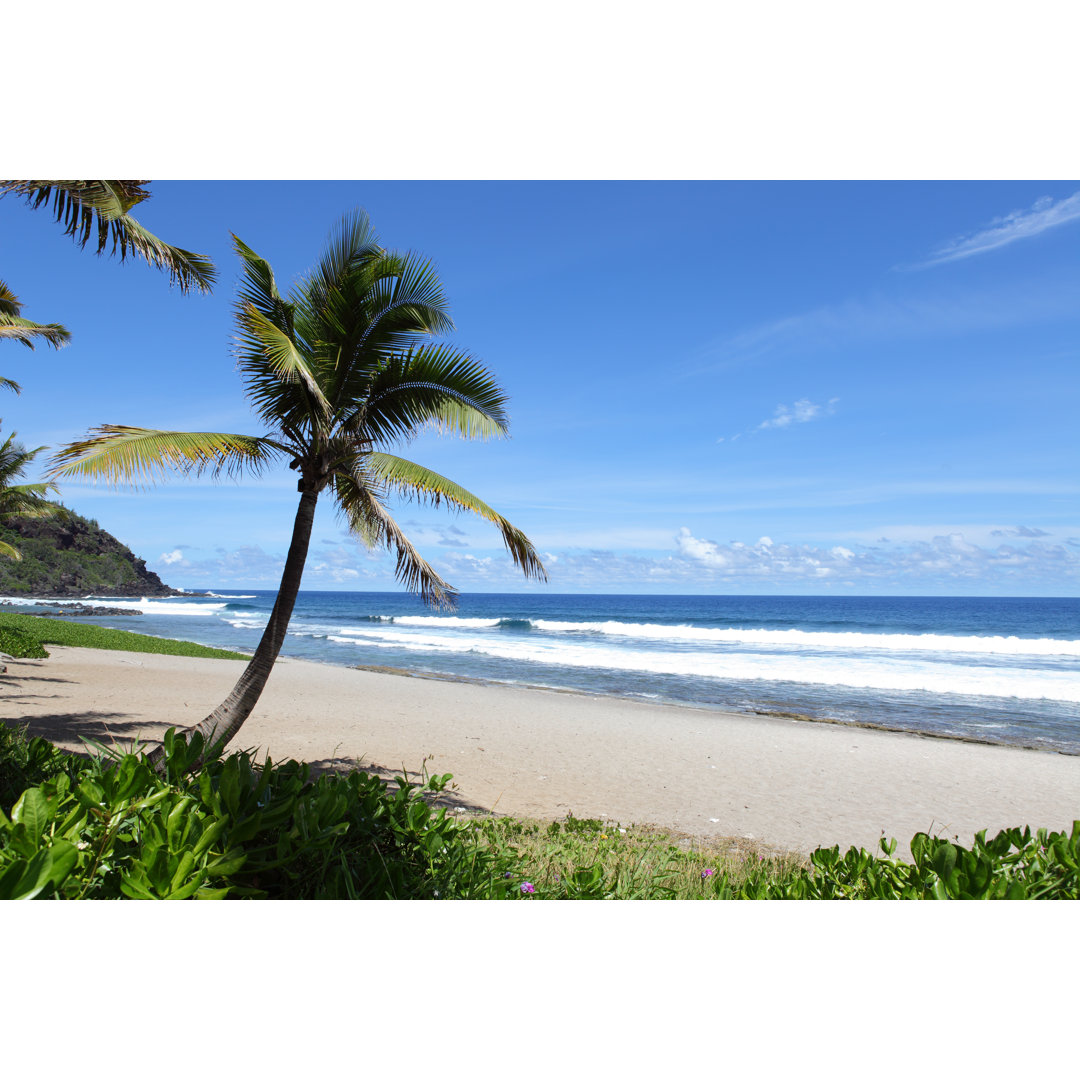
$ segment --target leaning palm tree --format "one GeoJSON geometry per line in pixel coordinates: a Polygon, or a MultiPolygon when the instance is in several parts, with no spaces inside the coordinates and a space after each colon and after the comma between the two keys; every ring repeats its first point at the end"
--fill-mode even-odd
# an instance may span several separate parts
{"type": "Polygon", "coordinates": [[[319,263],[284,297],[279,293],[270,264],[234,236],[244,273],[236,304],[237,354],[247,396],[270,433],[259,436],[210,432],[186,433],[110,425],[98,427],[94,437],[67,446],[55,455],[52,476],[95,478],[115,483],[148,481],[169,468],[186,474],[259,472],[279,461],[298,473],[299,503],[279,591],[268,623],[252,659],[225,701],[196,727],[209,748],[223,746],[238,731],[258,701],[283,642],[300,585],[319,494],[327,490],[350,528],[369,547],[384,546],[396,555],[396,578],[431,605],[451,607],[456,593],[421,556],[386,509],[391,496],[473,512],[496,526],[513,560],[527,576],[546,580],[544,568],[528,538],[478,497],[443,476],[380,448],[433,428],[467,437],[500,436],[507,432],[506,395],[479,362],[449,345],[429,340],[453,328],[439,279],[422,256],[387,252],[379,244],[365,213],[357,210],[332,233],[319,263]]]}
{"type": "MultiPolygon", "coordinates": [[[[51,516],[62,511],[58,505],[47,500],[46,496],[51,492],[56,493],[56,487],[50,483],[16,484],[35,457],[44,447],[29,451],[15,441],[15,432],[0,447],[0,523],[5,523],[14,518],[37,518],[51,516]]],[[[22,556],[18,550],[7,542],[0,541],[0,555],[19,561],[22,556]]]]}
{"type": "MultiPolygon", "coordinates": [[[[38,324],[21,317],[22,304],[6,284],[0,279],[0,339],[8,339],[15,340],[32,349],[35,347],[35,339],[39,338],[58,349],[70,340],[70,332],[58,324],[38,324]]],[[[12,390],[17,394],[21,392],[20,385],[9,379],[0,376],[0,386],[12,390]]]]}
{"type": "Polygon", "coordinates": [[[119,253],[121,263],[129,252],[140,256],[152,265],[166,271],[183,292],[194,290],[209,293],[216,278],[216,269],[207,257],[167,244],[149,231],[129,214],[132,209],[152,195],[146,186],[150,181],[130,180],[0,180],[0,196],[11,194],[24,198],[31,207],[37,208],[51,201],[54,217],[83,249],[93,239],[99,256],[112,241],[111,254],[119,253]]]}

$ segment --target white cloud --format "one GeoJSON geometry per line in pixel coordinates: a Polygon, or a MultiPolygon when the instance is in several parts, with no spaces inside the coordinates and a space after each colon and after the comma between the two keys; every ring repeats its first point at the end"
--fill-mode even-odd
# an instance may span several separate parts
{"type": "Polygon", "coordinates": [[[185,562],[182,551],[178,547],[172,551],[165,553],[160,556],[158,561],[164,565],[169,566],[185,562]]]}
{"type": "Polygon", "coordinates": [[[985,228],[969,236],[958,238],[944,245],[916,268],[924,268],[969,257],[997,249],[1020,240],[1035,236],[1048,230],[1080,219],[1080,190],[1072,195],[1056,202],[1048,197],[1039,198],[1029,210],[1014,210],[994,220],[985,228]]]}
{"type": "Polygon", "coordinates": [[[996,588],[1004,581],[1026,580],[1035,583],[1056,583],[1073,589],[1080,579],[1080,556],[1060,545],[1034,541],[1022,546],[1001,543],[996,547],[975,545],[957,532],[886,548],[870,545],[820,547],[809,544],[763,543],[751,546],[735,541],[723,544],[693,536],[684,526],[675,538],[678,557],[687,563],[687,576],[719,583],[809,581],[834,578],[845,583],[873,582],[899,587],[915,581],[959,582],[984,581],[996,588]]]}
{"type": "Polygon", "coordinates": [[[825,415],[831,415],[835,410],[835,405],[839,398],[832,398],[824,405],[814,403],[804,398],[798,400],[791,405],[781,404],[777,406],[773,417],[758,425],[757,430],[786,427],[794,423],[804,423],[820,418],[825,415]]]}

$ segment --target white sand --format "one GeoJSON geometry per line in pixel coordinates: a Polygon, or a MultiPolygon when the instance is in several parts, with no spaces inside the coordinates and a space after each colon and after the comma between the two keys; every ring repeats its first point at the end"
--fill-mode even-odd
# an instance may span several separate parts
{"type": "MultiPolygon", "coordinates": [[[[567,693],[409,677],[282,659],[233,747],[259,747],[277,760],[293,757],[317,763],[353,758],[388,775],[401,770],[454,773],[456,803],[506,814],[559,819],[568,814],[659,825],[696,837],[749,837],[781,849],[809,852],[819,845],[875,847],[881,834],[900,839],[902,852],[915,831],[928,831],[970,842],[974,832],[1026,824],[1066,830],[1080,814],[1080,757],[792,720],[742,715],[567,693]]],[[[167,727],[196,724],[225,696],[241,670],[239,663],[49,646],[50,660],[7,662],[8,673],[0,677],[0,720],[22,724],[66,747],[80,748],[80,734],[107,742],[157,738],[167,727]]]]}

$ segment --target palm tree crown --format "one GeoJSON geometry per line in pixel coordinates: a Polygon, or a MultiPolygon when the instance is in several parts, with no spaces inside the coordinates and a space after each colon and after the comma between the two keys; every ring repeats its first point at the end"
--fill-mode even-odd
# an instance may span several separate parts
{"type": "MultiPolygon", "coordinates": [[[[57,491],[52,483],[17,484],[31,462],[44,447],[29,451],[15,441],[15,432],[0,446],[0,522],[6,522],[15,517],[35,518],[51,516],[61,512],[61,508],[45,498],[49,493],[57,491]]],[[[0,540],[0,555],[16,560],[21,560],[21,553],[9,543],[0,540]]]]}
{"type": "Polygon", "coordinates": [[[96,436],[66,447],[55,456],[54,475],[100,478],[113,482],[149,480],[164,470],[211,474],[257,472],[281,462],[297,472],[300,501],[277,602],[254,658],[229,698],[198,727],[207,740],[221,744],[235,732],[252,709],[281,646],[300,582],[318,496],[328,489],[352,531],[370,547],[383,546],[396,554],[396,577],[430,604],[451,607],[456,593],[418,553],[388,511],[386,503],[393,496],[472,512],[496,525],[513,560],[528,577],[547,578],[529,538],[479,498],[440,474],[381,449],[431,428],[472,438],[507,434],[506,396],[482,364],[464,352],[430,339],[453,328],[442,287],[430,263],[418,255],[388,252],[380,246],[365,213],[358,211],[342,220],[314,269],[283,298],[268,262],[234,236],[235,249],[244,266],[236,308],[237,356],[247,395],[269,433],[257,436],[212,432],[181,433],[113,425],[98,427],[96,436]]]}

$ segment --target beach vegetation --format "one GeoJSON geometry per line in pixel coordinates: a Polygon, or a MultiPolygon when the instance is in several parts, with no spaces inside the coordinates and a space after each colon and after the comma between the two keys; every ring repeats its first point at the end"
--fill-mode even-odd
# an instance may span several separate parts
{"type": "Polygon", "coordinates": [[[2,610],[0,614],[0,650],[15,658],[45,658],[49,655],[44,645],[54,645],[213,659],[250,660],[250,656],[234,651],[210,647],[187,641],[168,639],[84,623],[2,610]]]}
{"type": "Polygon", "coordinates": [[[235,309],[239,366],[249,400],[268,432],[260,436],[214,432],[180,432],[112,425],[102,425],[90,439],[68,445],[55,456],[52,476],[135,484],[171,471],[194,475],[258,474],[279,463],[297,472],[300,498],[277,599],[253,658],[224,702],[195,729],[208,746],[225,745],[239,730],[257,702],[284,641],[304,569],[317,501],[325,491],[353,534],[370,548],[383,547],[395,554],[397,579],[433,606],[451,607],[456,593],[413,546],[386,506],[391,498],[471,512],[495,525],[514,563],[529,577],[545,579],[543,566],[529,538],[478,497],[447,478],[386,450],[431,429],[471,438],[504,436],[508,429],[505,394],[488,371],[471,355],[432,339],[454,329],[443,288],[431,264],[418,254],[389,252],[381,246],[365,213],[360,210],[342,219],[314,268],[283,296],[268,261],[234,236],[243,274],[235,309]]]}
{"type": "Polygon", "coordinates": [[[1067,832],[1015,828],[976,837],[971,847],[920,832],[911,841],[912,861],[895,858],[895,841],[882,841],[880,850],[820,848],[807,859],[774,853],[746,842],[687,843],[662,832],[589,819],[550,823],[458,814],[445,804],[452,793],[449,775],[386,779],[359,769],[313,775],[309,764],[260,760],[249,750],[222,755],[206,748],[202,737],[169,731],[165,736],[161,768],[153,769],[144,755],[90,745],[91,755],[65,754],[47,741],[0,723],[0,898],[7,899],[704,899],[1080,899],[1080,820],[1067,832]]]}

